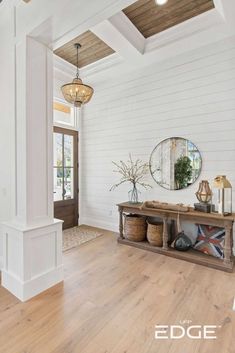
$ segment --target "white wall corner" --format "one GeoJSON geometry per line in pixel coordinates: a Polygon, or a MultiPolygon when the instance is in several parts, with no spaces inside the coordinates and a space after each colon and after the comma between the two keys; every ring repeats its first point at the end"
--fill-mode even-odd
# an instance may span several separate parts
{"type": "Polygon", "coordinates": [[[84,217],[79,218],[79,225],[83,225],[84,224],[89,226],[96,227],[110,231],[114,232],[118,232],[119,227],[118,222],[111,222],[104,220],[96,218],[84,217]]]}

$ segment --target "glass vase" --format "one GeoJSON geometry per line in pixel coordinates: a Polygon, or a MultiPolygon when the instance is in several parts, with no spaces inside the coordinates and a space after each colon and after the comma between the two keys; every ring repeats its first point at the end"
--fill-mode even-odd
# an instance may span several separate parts
{"type": "Polygon", "coordinates": [[[135,204],[139,203],[139,196],[140,192],[137,188],[135,184],[134,183],[132,188],[128,193],[129,199],[129,203],[131,203],[135,204]]]}

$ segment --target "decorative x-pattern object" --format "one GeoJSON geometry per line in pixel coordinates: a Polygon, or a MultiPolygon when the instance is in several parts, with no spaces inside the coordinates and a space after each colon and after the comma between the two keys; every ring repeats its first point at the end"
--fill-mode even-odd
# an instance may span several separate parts
{"type": "Polygon", "coordinates": [[[225,239],[225,229],[223,228],[206,225],[198,225],[198,236],[196,244],[194,245],[194,249],[198,250],[209,255],[210,255],[223,259],[224,257],[224,250],[223,250],[225,239]]]}

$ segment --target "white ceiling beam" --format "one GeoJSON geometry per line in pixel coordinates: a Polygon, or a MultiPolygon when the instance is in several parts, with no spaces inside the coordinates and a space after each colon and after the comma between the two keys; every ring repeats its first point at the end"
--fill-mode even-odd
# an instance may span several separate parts
{"type": "Polygon", "coordinates": [[[215,7],[224,19],[224,20],[229,27],[232,32],[235,33],[235,27],[234,23],[235,17],[235,1],[233,0],[214,0],[214,3],[215,7]]]}
{"type": "Polygon", "coordinates": [[[235,1],[233,0],[213,0],[214,2],[215,7],[218,12],[223,19],[224,23],[227,25],[228,29],[233,36],[235,33],[235,24],[234,26],[235,20],[235,1]]]}
{"type": "Polygon", "coordinates": [[[223,0],[213,0],[214,4],[214,5],[216,9],[220,14],[223,18],[225,18],[224,9],[223,0]]]}
{"type": "Polygon", "coordinates": [[[101,0],[97,1],[75,0],[56,0],[64,3],[69,2],[69,5],[63,7],[59,16],[57,17],[59,18],[58,22],[54,21],[55,25],[55,34],[52,47],[54,51],[55,50],[67,43],[91,28],[93,26],[108,18],[114,14],[121,11],[122,9],[127,7],[137,0],[101,0]],[[64,20],[61,22],[62,17],[64,20]]]}
{"type": "Polygon", "coordinates": [[[143,54],[145,49],[145,38],[139,31],[136,27],[122,11],[113,16],[109,19],[110,23],[123,35],[135,49],[139,51],[139,53],[143,54]]]}
{"type": "Polygon", "coordinates": [[[134,59],[134,64],[138,64],[141,60],[143,56],[145,49],[145,45],[146,41],[143,36],[132,23],[124,14],[123,12],[120,12],[115,15],[99,24],[91,28],[91,31],[101,39],[109,46],[113,49],[121,56],[129,61],[134,59]]]}

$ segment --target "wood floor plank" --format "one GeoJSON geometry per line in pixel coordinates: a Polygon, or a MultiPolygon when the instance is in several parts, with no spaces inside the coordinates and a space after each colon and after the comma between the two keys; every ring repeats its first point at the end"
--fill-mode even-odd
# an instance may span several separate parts
{"type": "Polygon", "coordinates": [[[139,249],[117,244],[117,235],[103,230],[103,236],[64,253],[65,282],[50,289],[26,303],[22,303],[0,286],[0,352],[9,353],[154,353],[213,353],[218,350],[224,353],[234,353],[234,344],[235,314],[232,310],[232,303],[235,292],[235,274],[226,273],[139,249]],[[154,338],[155,324],[178,324],[184,320],[192,320],[193,324],[207,324],[222,325],[218,332],[218,339],[211,341],[200,340],[193,341],[188,339],[159,341],[154,338]]]}

